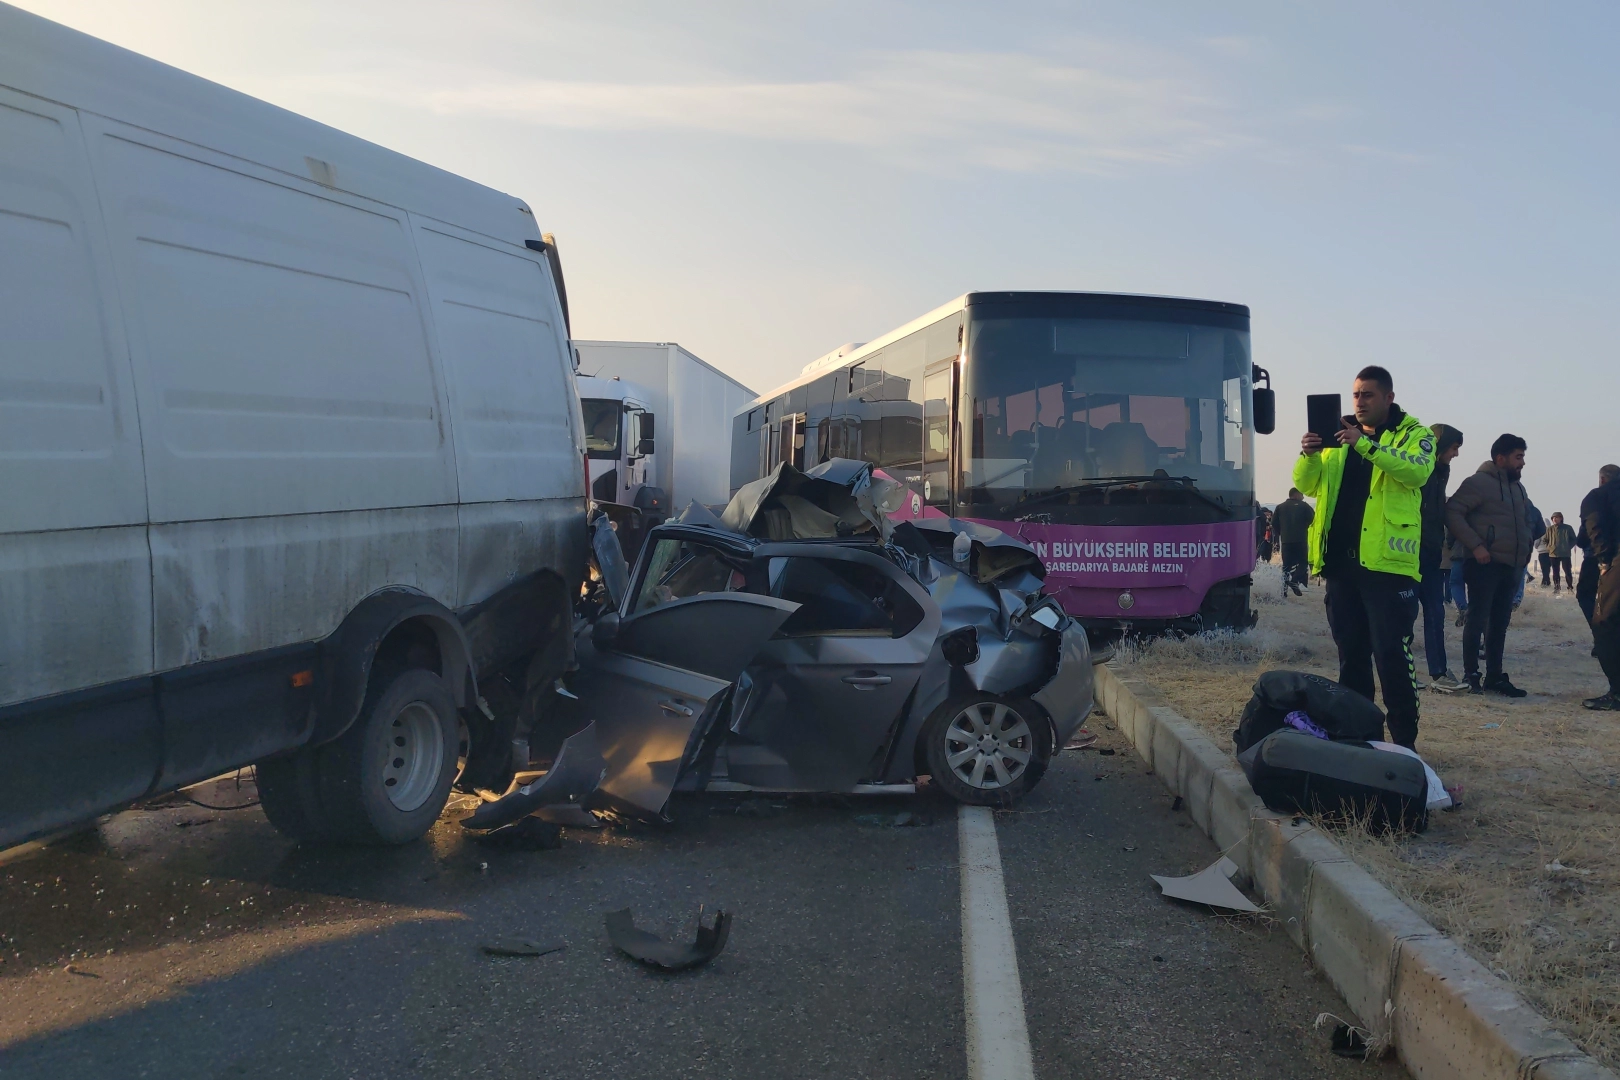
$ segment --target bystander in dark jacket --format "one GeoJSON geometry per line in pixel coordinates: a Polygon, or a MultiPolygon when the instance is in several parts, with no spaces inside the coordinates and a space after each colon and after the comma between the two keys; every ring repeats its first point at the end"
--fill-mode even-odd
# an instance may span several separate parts
{"type": "Polygon", "coordinates": [[[1423,615],[1425,656],[1432,690],[1445,693],[1456,692],[1467,688],[1467,684],[1457,679],[1448,668],[1445,640],[1445,598],[1449,583],[1449,559],[1445,557],[1447,552],[1446,504],[1451,462],[1455,459],[1463,443],[1463,432],[1447,424],[1437,423],[1432,426],[1435,445],[1435,468],[1420,492],[1421,533],[1419,547],[1419,596],[1423,615]]]}
{"type": "Polygon", "coordinates": [[[1581,577],[1582,586],[1588,582],[1588,565],[1596,571],[1595,593],[1590,617],[1594,640],[1594,651],[1609,682],[1608,692],[1582,702],[1586,708],[1620,711],[1620,467],[1606,464],[1600,472],[1600,485],[1587,494],[1581,505],[1582,530],[1587,542],[1581,577]]]}
{"type": "Polygon", "coordinates": [[[1464,569],[1470,599],[1463,640],[1465,678],[1470,687],[1520,698],[1526,693],[1512,684],[1502,667],[1506,633],[1518,585],[1529,562],[1536,533],[1530,523],[1530,500],[1520,479],[1524,465],[1526,442],[1516,435],[1504,434],[1492,444],[1491,459],[1465,480],[1447,503],[1446,518],[1452,534],[1474,558],[1464,569]],[[1479,672],[1479,647],[1483,636],[1486,665],[1483,683],[1479,672]]]}

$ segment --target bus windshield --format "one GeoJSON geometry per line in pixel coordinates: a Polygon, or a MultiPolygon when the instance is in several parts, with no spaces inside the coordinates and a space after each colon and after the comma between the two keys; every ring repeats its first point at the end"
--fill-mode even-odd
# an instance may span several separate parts
{"type": "Polygon", "coordinates": [[[960,499],[972,515],[993,518],[1037,517],[1057,523],[1216,521],[1240,515],[1252,505],[1253,473],[1249,410],[1251,370],[1248,331],[1194,323],[1087,317],[1033,317],[1019,314],[970,319],[964,373],[963,418],[972,425],[960,499]]]}

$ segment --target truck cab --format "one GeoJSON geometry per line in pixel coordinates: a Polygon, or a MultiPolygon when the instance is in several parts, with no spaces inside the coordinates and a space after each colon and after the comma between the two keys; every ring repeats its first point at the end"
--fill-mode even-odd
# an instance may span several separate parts
{"type": "Polygon", "coordinates": [[[657,462],[655,456],[655,415],[649,404],[654,396],[639,385],[619,379],[577,375],[586,435],[587,476],[591,500],[613,513],[615,507],[631,508],[640,512],[630,516],[639,528],[648,528],[668,516],[668,495],[657,483],[657,462]]]}

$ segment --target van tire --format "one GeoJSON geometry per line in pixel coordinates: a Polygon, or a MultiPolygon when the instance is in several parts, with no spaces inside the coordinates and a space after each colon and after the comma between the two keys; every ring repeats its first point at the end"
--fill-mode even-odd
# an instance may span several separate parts
{"type": "Polygon", "coordinates": [[[434,825],[445,805],[456,773],[459,743],[457,707],[449,688],[439,675],[423,669],[409,669],[388,675],[376,675],[358,717],[343,736],[318,750],[317,772],[320,815],[318,825],[325,839],[343,843],[396,846],[418,839],[434,825]]]}
{"type": "Polygon", "coordinates": [[[260,806],[271,825],[288,838],[307,844],[321,843],[329,838],[323,826],[315,772],[318,750],[305,748],[293,754],[256,763],[255,774],[260,806]]]}

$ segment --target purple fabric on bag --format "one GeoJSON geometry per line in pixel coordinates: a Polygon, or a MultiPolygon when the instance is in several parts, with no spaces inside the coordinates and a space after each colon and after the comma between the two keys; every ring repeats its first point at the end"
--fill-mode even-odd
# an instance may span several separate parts
{"type": "Polygon", "coordinates": [[[1313,722],[1305,712],[1296,710],[1287,714],[1284,719],[1288,725],[1300,731],[1316,738],[1326,740],[1330,738],[1328,732],[1313,722]]]}

